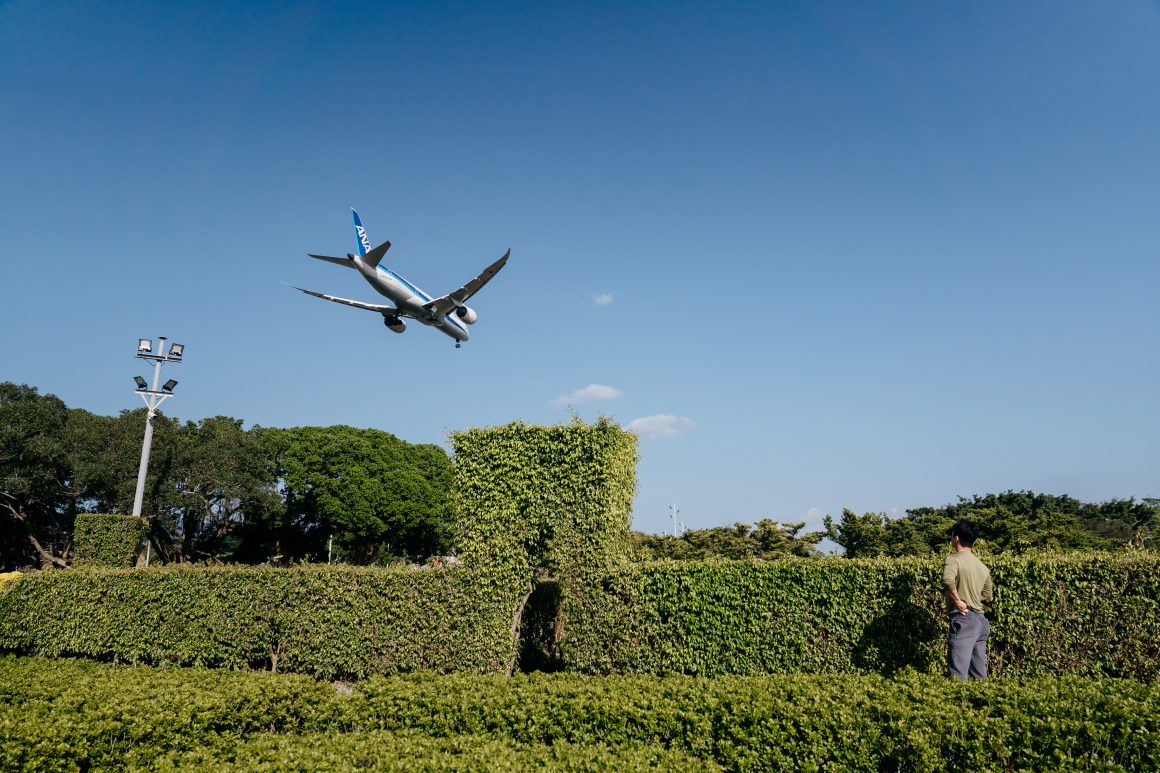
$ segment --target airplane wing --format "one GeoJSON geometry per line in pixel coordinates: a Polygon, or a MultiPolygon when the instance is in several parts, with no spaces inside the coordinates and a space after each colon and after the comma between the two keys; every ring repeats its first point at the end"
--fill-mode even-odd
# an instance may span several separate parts
{"type": "Polygon", "coordinates": [[[287,285],[309,295],[330,301],[391,316],[413,316],[409,311],[390,305],[382,304],[374,304],[330,295],[294,286],[287,285]]]}
{"type": "Polygon", "coordinates": [[[487,268],[479,275],[460,288],[449,294],[433,300],[425,304],[423,308],[437,317],[442,317],[463,304],[497,274],[505,265],[510,255],[510,247],[501,258],[487,268]]]}
{"type": "MultiPolygon", "coordinates": [[[[343,258],[312,254],[308,253],[308,257],[341,265],[351,268],[355,268],[353,261],[349,258],[343,258]]],[[[298,290],[302,288],[294,288],[298,290]]]]}

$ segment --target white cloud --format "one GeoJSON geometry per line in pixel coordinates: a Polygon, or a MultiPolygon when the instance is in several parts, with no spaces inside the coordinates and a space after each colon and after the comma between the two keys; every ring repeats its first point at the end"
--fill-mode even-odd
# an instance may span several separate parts
{"type": "Polygon", "coordinates": [[[596,305],[603,306],[610,305],[613,301],[613,294],[606,292],[593,296],[593,300],[596,305]]]}
{"type": "Polygon", "coordinates": [[[627,431],[636,433],[642,437],[675,437],[683,430],[688,429],[696,425],[687,417],[666,414],[638,418],[630,422],[626,427],[627,431]]]}
{"type": "Polygon", "coordinates": [[[555,398],[551,401],[551,405],[559,407],[572,404],[579,404],[596,400],[612,400],[622,396],[622,391],[613,387],[599,384],[591,384],[585,387],[555,398]]]}

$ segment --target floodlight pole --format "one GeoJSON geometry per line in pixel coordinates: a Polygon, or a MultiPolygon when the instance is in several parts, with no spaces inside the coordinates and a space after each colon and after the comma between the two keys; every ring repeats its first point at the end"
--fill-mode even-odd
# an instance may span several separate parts
{"type": "Polygon", "coordinates": [[[163,391],[159,388],[162,363],[168,362],[181,362],[181,355],[167,355],[164,351],[166,337],[160,337],[157,354],[144,350],[140,344],[136,357],[154,361],[154,371],[151,389],[137,389],[147,408],[146,424],[132,514],[140,518],[143,504],[143,496],[153,431],[153,419],[160,404],[173,395],[171,391],[163,391]]]}

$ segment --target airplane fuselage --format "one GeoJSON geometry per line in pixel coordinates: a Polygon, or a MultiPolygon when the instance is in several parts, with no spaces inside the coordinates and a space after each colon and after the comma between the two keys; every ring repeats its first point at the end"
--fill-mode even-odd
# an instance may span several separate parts
{"type": "Polygon", "coordinates": [[[390,300],[402,309],[411,312],[411,317],[426,325],[437,329],[458,342],[467,341],[470,336],[466,326],[451,314],[439,316],[429,313],[422,307],[434,298],[399,275],[382,266],[370,267],[359,257],[352,254],[348,256],[363,277],[376,291],[390,300]]]}

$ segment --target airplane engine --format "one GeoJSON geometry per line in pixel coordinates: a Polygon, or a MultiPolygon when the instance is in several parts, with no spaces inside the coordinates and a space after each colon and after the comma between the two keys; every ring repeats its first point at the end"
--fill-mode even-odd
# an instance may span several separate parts
{"type": "Polygon", "coordinates": [[[384,325],[390,330],[395,333],[400,334],[404,332],[406,328],[406,324],[403,319],[396,317],[384,317],[384,325]]]}
{"type": "Polygon", "coordinates": [[[478,318],[476,311],[466,306],[458,306],[455,311],[456,316],[464,323],[470,325],[475,323],[478,318]]]}

